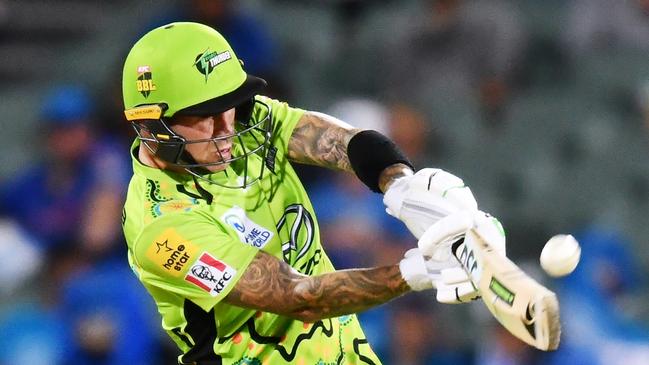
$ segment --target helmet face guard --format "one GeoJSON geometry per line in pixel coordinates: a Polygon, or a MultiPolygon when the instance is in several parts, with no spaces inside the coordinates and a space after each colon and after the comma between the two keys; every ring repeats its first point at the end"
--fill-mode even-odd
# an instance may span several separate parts
{"type": "Polygon", "coordinates": [[[251,100],[250,106],[242,105],[243,109],[247,108],[250,112],[236,113],[235,133],[205,139],[189,140],[174,132],[169,124],[162,115],[165,105],[151,105],[130,109],[125,112],[127,118],[132,124],[142,145],[154,155],[163,160],[183,169],[198,179],[227,188],[244,188],[256,182],[263,177],[265,169],[265,162],[271,145],[272,121],[272,113],[270,105],[258,100],[251,100]],[[213,161],[197,163],[185,149],[186,145],[197,144],[215,144],[225,140],[232,140],[233,146],[230,158],[219,157],[213,161]],[[227,183],[209,176],[212,172],[206,167],[234,165],[236,171],[241,178],[234,183],[227,183]],[[255,120],[251,114],[254,104],[258,104],[261,116],[255,120]],[[258,156],[259,162],[256,171],[251,171],[251,162],[252,156],[258,156]],[[243,120],[238,118],[247,118],[243,120]]]}
{"type": "Polygon", "coordinates": [[[253,97],[267,85],[264,80],[247,74],[227,41],[214,29],[198,23],[179,22],[156,28],[145,35],[134,45],[126,59],[123,72],[122,88],[127,120],[132,123],[143,146],[157,157],[176,166],[183,168],[196,178],[212,183],[233,188],[245,187],[259,180],[263,174],[265,158],[271,146],[272,118],[270,106],[253,97]],[[173,131],[170,122],[174,115],[185,115],[202,116],[217,115],[232,108],[236,108],[235,132],[230,135],[198,140],[188,140],[173,131]],[[232,155],[225,160],[222,156],[214,161],[197,163],[186,150],[187,145],[218,142],[225,140],[232,140],[232,155]],[[210,173],[208,166],[232,165],[231,170],[239,176],[239,182],[231,185],[230,180],[217,177],[222,173],[210,173]],[[259,172],[254,174],[251,170],[252,166],[259,166],[259,172]]]}

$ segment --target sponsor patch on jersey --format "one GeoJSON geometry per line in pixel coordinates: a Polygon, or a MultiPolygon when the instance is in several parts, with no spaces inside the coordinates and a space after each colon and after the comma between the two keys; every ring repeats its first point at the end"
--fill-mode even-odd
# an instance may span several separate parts
{"type": "Polygon", "coordinates": [[[185,277],[185,280],[197,286],[214,297],[220,294],[229,284],[236,274],[236,270],[225,263],[215,258],[207,252],[203,252],[197,260],[192,265],[189,271],[185,277]]]}
{"type": "Polygon", "coordinates": [[[173,229],[167,229],[150,245],[146,252],[146,256],[159,267],[166,272],[175,277],[180,277],[187,269],[189,262],[193,260],[196,256],[198,249],[194,244],[184,239],[173,229]]]}
{"type": "Polygon", "coordinates": [[[220,219],[234,230],[242,242],[257,248],[263,248],[272,238],[274,234],[271,230],[265,228],[249,219],[242,208],[234,206],[223,214],[222,218],[220,219]]]}

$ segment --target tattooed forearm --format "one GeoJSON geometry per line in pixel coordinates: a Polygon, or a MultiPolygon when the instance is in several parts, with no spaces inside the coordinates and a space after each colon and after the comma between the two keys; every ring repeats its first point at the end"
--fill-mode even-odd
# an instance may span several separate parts
{"type": "Polygon", "coordinates": [[[379,177],[379,187],[381,191],[386,192],[389,187],[394,180],[398,178],[403,176],[412,175],[413,173],[412,169],[408,166],[404,164],[398,163],[385,168],[382,172],[379,177]]]}
{"type": "Polygon", "coordinates": [[[386,302],[405,293],[410,290],[400,273],[398,265],[389,266],[367,269],[344,270],[305,279],[301,281],[295,291],[297,296],[304,304],[304,308],[299,308],[296,312],[301,317],[306,318],[311,321],[323,318],[333,317],[351,313],[357,313],[386,302]]]}
{"type": "Polygon", "coordinates": [[[268,254],[260,252],[224,301],[231,304],[285,315],[305,321],[314,321],[320,319],[358,312],[386,302],[410,290],[401,276],[398,265],[367,269],[344,270],[312,277],[308,277],[296,272],[282,261],[268,254]]]}
{"type": "Polygon", "coordinates": [[[294,130],[289,142],[288,151],[289,158],[295,162],[314,165],[351,172],[352,170],[347,153],[347,148],[349,141],[359,130],[335,118],[322,113],[312,112],[306,112],[301,118],[294,130]]]}
{"type": "Polygon", "coordinates": [[[293,270],[289,265],[277,258],[262,251],[260,251],[246,269],[246,270],[233,289],[225,299],[225,303],[275,312],[280,305],[285,301],[285,295],[286,291],[295,286],[303,276],[293,270]]]}

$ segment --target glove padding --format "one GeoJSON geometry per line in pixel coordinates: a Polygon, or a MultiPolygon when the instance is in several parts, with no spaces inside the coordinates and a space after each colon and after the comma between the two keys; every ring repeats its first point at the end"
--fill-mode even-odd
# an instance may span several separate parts
{"type": "Polygon", "coordinates": [[[456,304],[470,301],[479,297],[479,293],[457,259],[453,254],[452,249],[454,242],[462,241],[465,234],[473,225],[473,212],[461,211],[443,218],[426,230],[419,240],[418,245],[432,278],[434,287],[437,289],[436,298],[438,302],[448,304],[456,304]],[[450,236],[445,232],[455,232],[455,236],[450,236]]]}
{"type": "Polygon", "coordinates": [[[426,230],[441,219],[453,213],[460,211],[477,211],[477,203],[470,189],[464,184],[463,180],[441,169],[425,168],[412,175],[402,177],[394,181],[385,193],[383,201],[386,206],[386,212],[403,222],[414,236],[419,239],[426,230]]]}
{"type": "MultiPolygon", "coordinates": [[[[400,263],[401,274],[411,288],[416,291],[420,291],[437,287],[440,298],[445,298],[452,285],[467,285],[458,280],[457,269],[463,271],[451,251],[451,245],[463,236],[471,226],[472,221],[463,214],[454,214],[440,220],[432,226],[423,234],[419,244],[420,248],[414,248],[407,251],[400,263]],[[422,255],[421,247],[426,247],[428,254],[422,255]],[[444,285],[450,286],[447,289],[444,285]]],[[[464,281],[469,280],[467,276],[464,281]]]]}
{"type": "Polygon", "coordinates": [[[459,258],[464,247],[463,238],[469,229],[474,229],[491,244],[493,248],[502,254],[506,255],[506,243],[504,231],[499,221],[495,218],[486,213],[479,211],[470,212],[462,211],[453,214],[439,221],[428,229],[418,241],[418,247],[429,272],[431,265],[441,268],[438,275],[431,275],[433,285],[437,290],[437,300],[442,303],[451,304],[461,303],[476,299],[480,296],[478,289],[472,283],[469,275],[460,264],[459,258]],[[460,232],[454,237],[449,236],[446,232],[460,232]],[[442,228],[441,224],[450,226],[442,228]]]}
{"type": "Polygon", "coordinates": [[[402,275],[413,291],[420,291],[437,288],[436,297],[439,303],[454,304],[466,302],[479,298],[479,293],[476,289],[466,273],[461,267],[457,267],[457,261],[437,262],[431,260],[424,257],[418,248],[413,248],[407,251],[400,263],[400,268],[402,275]]]}
{"type": "Polygon", "coordinates": [[[421,262],[425,262],[427,267],[427,274],[437,291],[437,301],[444,303],[458,303],[475,299],[478,294],[459,263],[451,253],[451,244],[461,238],[468,228],[468,220],[453,218],[433,228],[431,227],[451,214],[463,211],[477,211],[477,203],[470,189],[465,186],[463,180],[441,169],[427,168],[419,171],[413,175],[405,176],[394,181],[385,194],[383,199],[387,213],[402,221],[415,237],[424,241],[438,244],[437,254],[442,256],[423,258],[415,260],[416,254],[421,255],[419,251],[410,253],[412,263],[418,262],[418,267],[422,267],[421,262]],[[440,242],[449,229],[458,233],[455,237],[451,237],[440,242]],[[424,238],[424,232],[430,230],[424,238]]]}
{"type": "Polygon", "coordinates": [[[441,273],[441,278],[434,284],[437,290],[436,294],[436,298],[438,302],[446,304],[457,304],[469,302],[480,298],[480,292],[474,285],[464,269],[460,267],[454,267],[443,270],[441,273]]]}
{"type": "MultiPolygon", "coordinates": [[[[385,194],[383,199],[387,213],[401,220],[415,237],[419,239],[418,245],[421,251],[413,251],[405,254],[410,264],[418,268],[420,282],[424,289],[437,288],[437,300],[442,303],[454,304],[469,301],[479,297],[479,293],[472,283],[451,249],[452,244],[462,239],[468,229],[475,228],[488,231],[480,233],[490,237],[495,248],[505,255],[505,239],[502,227],[498,220],[477,209],[477,203],[471,191],[460,178],[441,169],[425,168],[412,175],[402,177],[394,181],[385,194]],[[426,276],[433,282],[425,284],[426,276]],[[449,236],[449,232],[456,232],[455,236],[449,236]],[[421,268],[426,266],[426,274],[421,268]]],[[[464,245],[455,245],[459,254],[464,245]]]]}

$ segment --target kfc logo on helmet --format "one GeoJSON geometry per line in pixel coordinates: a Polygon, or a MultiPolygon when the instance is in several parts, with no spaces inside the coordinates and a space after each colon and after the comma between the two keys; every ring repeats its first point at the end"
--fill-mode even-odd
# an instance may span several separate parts
{"type": "Polygon", "coordinates": [[[203,252],[195,263],[191,267],[188,273],[185,277],[185,280],[197,286],[214,297],[220,294],[229,284],[236,274],[236,270],[223,262],[215,258],[207,252],[203,252]]]}

